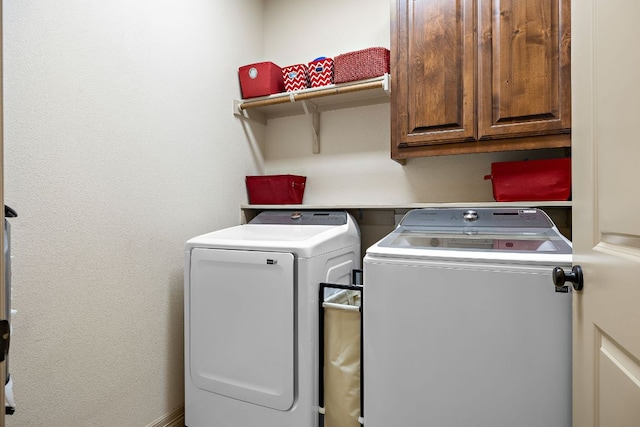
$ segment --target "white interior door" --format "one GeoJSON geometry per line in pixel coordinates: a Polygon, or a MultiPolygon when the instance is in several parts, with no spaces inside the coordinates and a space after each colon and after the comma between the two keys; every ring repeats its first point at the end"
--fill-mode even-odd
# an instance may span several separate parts
{"type": "Polygon", "coordinates": [[[574,207],[573,212],[574,263],[584,268],[584,291],[574,293],[574,386],[573,427],[636,427],[640,425],[640,207],[638,170],[640,166],[640,28],[637,21],[640,16],[640,3],[636,0],[584,0],[572,4],[573,182],[574,207]]]}
{"type": "Polygon", "coordinates": [[[195,248],[191,252],[191,266],[189,291],[190,353],[190,374],[194,384],[201,389],[236,399],[280,410],[288,410],[294,403],[294,283],[294,256],[290,253],[195,248]]]}

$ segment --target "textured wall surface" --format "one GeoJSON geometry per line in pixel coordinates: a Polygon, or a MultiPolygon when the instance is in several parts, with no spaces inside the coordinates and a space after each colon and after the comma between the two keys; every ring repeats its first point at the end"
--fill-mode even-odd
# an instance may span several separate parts
{"type": "Polygon", "coordinates": [[[262,1],[189,0],[101,1],[66,0],[51,2],[29,1],[4,4],[5,201],[20,214],[13,222],[13,308],[18,311],[14,317],[10,368],[15,381],[16,414],[7,418],[7,426],[145,426],[183,404],[183,243],[192,236],[240,222],[239,206],[245,199],[244,176],[262,170],[262,155],[231,113],[231,99],[238,97],[237,67],[262,56],[262,1]],[[236,29],[249,23],[241,33],[236,29]]]}

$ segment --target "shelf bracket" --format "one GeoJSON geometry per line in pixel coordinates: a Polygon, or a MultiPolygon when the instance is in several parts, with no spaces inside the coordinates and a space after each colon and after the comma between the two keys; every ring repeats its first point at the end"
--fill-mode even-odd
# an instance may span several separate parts
{"type": "Polygon", "coordinates": [[[390,76],[387,72],[387,74],[384,74],[382,80],[382,88],[386,94],[390,96],[391,94],[390,76]]]}
{"type": "Polygon", "coordinates": [[[240,100],[233,100],[233,114],[239,118],[256,122],[266,125],[267,121],[265,115],[259,112],[255,111],[250,111],[243,109],[240,107],[242,103],[240,100]]]}
{"type": "Polygon", "coordinates": [[[313,141],[312,144],[312,153],[316,154],[320,153],[319,130],[319,113],[316,105],[304,100],[300,101],[304,110],[306,116],[308,117],[312,132],[313,141]],[[311,110],[307,104],[311,104],[313,107],[311,110]]]}

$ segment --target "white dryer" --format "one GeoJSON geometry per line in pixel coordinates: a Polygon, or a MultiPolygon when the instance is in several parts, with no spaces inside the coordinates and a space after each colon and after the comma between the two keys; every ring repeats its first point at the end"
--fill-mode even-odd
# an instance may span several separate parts
{"type": "Polygon", "coordinates": [[[571,298],[568,288],[555,288],[552,279],[553,268],[571,266],[571,243],[562,236],[546,214],[538,209],[448,209],[421,209],[410,211],[392,233],[368,249],[364,261],[364,422],[367,427],[414,426],[461,427],[571,427],[571,298]]]}
{"type": "Polygon", "coordinates": [[[314,427],[318,425],[318,295],[320,282],[350,283],[352,270],[360,268],[360,236],[356,222],[345,211],[264,211],[247,224],[212,232],[189,240],[185,246],[185,424],[189,427],[314,427]]]}

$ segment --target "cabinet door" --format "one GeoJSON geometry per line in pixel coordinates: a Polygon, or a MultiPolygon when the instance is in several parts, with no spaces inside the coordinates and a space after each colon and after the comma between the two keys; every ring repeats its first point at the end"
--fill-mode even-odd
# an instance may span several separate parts
{"type": "Polygon", "coordinates": [[[483,139],[569,133],[571,125],[570,86],[570,0],[478,0],[479,27],[478,82],[478,138],[483,139]]]}
{"type": "Polygon", "coordinates": [[[391,76],[392,80],[391,107],[392,158],[409,157],[398,153],[425,146],[475,140],[474,111],[474,82],[475,68],[474,13],[473,0],[397,0],[392,12],[391,27],[391,76]]]}

